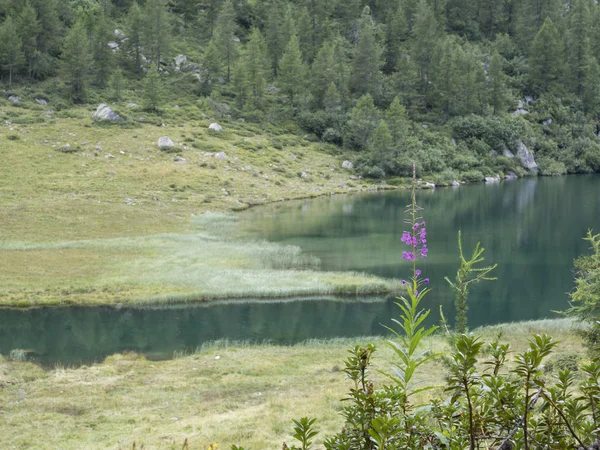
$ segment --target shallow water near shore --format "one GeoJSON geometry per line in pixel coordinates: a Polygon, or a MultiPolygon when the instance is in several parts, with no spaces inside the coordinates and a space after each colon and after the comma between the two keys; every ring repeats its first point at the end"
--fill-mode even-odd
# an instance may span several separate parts
{"type": "MultiPolygon", "coordinates": [[[[588,250],[583,238],[590,227],[600,232],[600,175],[553,178],[530,178],[508,182],[473,185],[418,192],[417,202],[424,208],[423,216],[428,228],[429,257],[418,265],[430,280],[432,291],[422,306],[432,309],[430,322],[438,322],[440,305],[449,321],[453,319],[453,297],[443,276],[454,278],[458,265],[457,232],[462,230],[465,253],[469,252],[479,240],[485,248],[486,264],[498,263],[497,280],[473,287],[469,299],[469,323],[471,327],[557,316],[552,311],[568,308],[568,294],[573,285],[573,259],[588,250]]],[[[107,355],[128,350],[139,352],[152,359],[172,358],[174,354],[194,351],[207,342],[222,339],[257,342],[267,341],[286,345],[306,340],[386,334],[383,325],[391,325],[390,319],[399,313],[393,298],[350,298],[315,297],[275,301],[236,300],[155,308],[76,307],[0,310],[0,354],[7,355],[16,348],[28,359],[45,364],[81,364],[99,360],[107,355]]],[[[410,265],[401,259],[404,212],[410,193],[403,191],[388,192],[293,201],[256,208],[240,214],[237,233],[246,238],[298,245],[305,253],[320,258],[322,270],[363,272],[389,278],[406,278],[410,276],[410,265]]]]}

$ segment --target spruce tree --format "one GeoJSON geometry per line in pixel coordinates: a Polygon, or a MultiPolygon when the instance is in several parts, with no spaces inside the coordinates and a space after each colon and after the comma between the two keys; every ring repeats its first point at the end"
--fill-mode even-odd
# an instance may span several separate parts
{"type": "Polygon", "coordinates": [[[0,27],[0,61],[4,69],[8,71],[9,75],[9,86],[13,85],[12,84],[13,75],[24,62],[23,54],[21,50],[21,42],[14,22],[11,16],[8,15],[0,27]]]}
{"type": "Polygon", "coordinates": [[[587,113],[597,114],[600,110],[600,65],[595,57],[591,57],[587,65],[587,74],[584,82],[583,97],[583,101],[587,113]]]}
{"type": "Polygon", "coordinates": [[[399,7],[391,16],[386,28],[386,46],[384,71],[389,74],[395,71],[401,58],[407,40],[409,36],[409,30],[404,9],[399,7]]]}
{"type": "Polygon", "coordinates": [[[21,40],[23,53],[27,68],[27,73],[29,77],[33,76],[34,66],[37,53],[37,40],[38,36],[41,31],[41,26],[37,18],[37,14],[35,10],[31,5],[30,1],[28,0],[18,15],[17,22],[18,34],[21,40]]]}
{"type": "Polygon", "coordinates": [[[301,53],[297,36],[292,36],[283,55],[280,64],[278,81],[283,93],[289,97],[291,105],[294,106],[297,96],[305,90],[307,68],[305,64],[301,53]]]}
{"type": "Polygon", "coordinates": [[[238,109],[244,109],[248,103],[248,99],[249,85],[247,77],[245,64],[241,61],[238,60],[234,65],[232,69],[232,80],[231,78],[232,89],[235,94],[236,102],[238,109]]]}
{"type": "Polygon", "coordinates": [[[152,67],[145,76],[143,86],[143,105],[145,110],[150,111],[158,111],[162,105],[163,93],[163,86],[161,76],[155,67],[152,67]]]}
{"type": "Polygon", "coordinates": [[[62,55],[62,67],[63,77],[69,87],[71,100],[75,103],[83,103],[86,99],[89,80],[89,68],[91,64],[91,57],[87,43],[88,39],[82,22],[78,21],[70,30],[64,41],[62,55]]]}
{"type": "Polygon", "coordinates": [[[558,30],[550,18],[547,18],[539,31],[535,37],[531,46],[529,62],[530,70],[530,81],[532,86],[536,92],[541,93],[558,90],[562,74],[562,67],[564,63],[564,57],[562,40],[558,30]]]}
{"type": "Polygon", "coordinates": [[[409,126],[410,122],[406,110],[399,97],[396,96],[386,112],[386,122],[392,137],[394,148],[398,150],[402,147],[409,133],[409,126]]]}
{"type": "Polygon", "coordinates": [[[590,31],[590,12],[587,0],[576,0],[571,14],[567,37],[569,63],[570,63],[570,84],[573,88],[573,91],[579,96],[583,95],[586,74],[590,57],[590,41],[589,37],[590,31]]]}
{"type": "Polygon", "coordinates": [[[378,124],[380,119],[378,110],[375,106],[372,97],[368,94],[364,94],[357,102],[355,106],[351,111],[348,123],[348,134],[346,138],[346,144],[351,147],[358,149],[365,148],[369,146],[372,140],[374,131],[378,124]]]}
{"type": "Polygon", "coordinates": [[[245,61],[244,68],[245,66],[247,84],[249,96],[249,105],[254,109],[261,110],[264,106],[264,97],[266,89],[266,68],[268,68],[268,58],[266,52],[266,43],[259,29],[254,28],[251,33],[248,43],[246,47],[245,61]]]}
{"type": "Polygon", "coordinates": [[[122,101],[122,93],[124,88],[125,82],[125,78],[121,69],[117,68],[111,75],[108,82],[111,92],[113,100],[118,101],[122,101]]]}
{"type": "Polygon", "coordinates": [[[126,21],[127,39],[126,44],[130,50],[132,50],[135,56],[135,64],[136,72],[140,73],[142,69],[141,60],[141,54],[143,42],[143,37],[144,21],[141,8],[136,0],[129,10],[126,21]]]}
{"type": "MultiPolygon", "coordinates": [[[[327,37],[329,32],[330,27],[327,19],[329,18],[332,2],[315,0],[300,0],[300,5],[306,8],[309,19],[309,36],[310,44],[307,49],[302,48],[303,54],[307,57],[308,61],[312,61],[318,50],[327,37]]],[[[300,34],[300,38],[302,41],[302,37],[300,34]]]]}
{"type": "Polygon", "coordinates": [[[374,132],[372,142],[370,145],[371,156],[375,163],[385,172],[389,172],[389,170],[393,156],[394,150],[393,139],[388,126],[385,120],[380,120],[374,132]]]}
{"type": "Polygon", "coordinates": [[[380,70],[382,66],[382,49],[380,45],[377,41],[377,30],[371,15],[370,7],[366,6],[363,11],[359,25],[358,40],[352,63],[351,90],[358,94],[371,93],[375,93],[380,74],[380,70]]]}
{"type": "Polygon", "coordinates": [[[222,55],[221,54],[217,44],[214,39],[211,39],[204,54],[202,66],[203,67],[202,88],[202,92],[207,95],[210,95],[214,85],[216,84],[222,71],[223,65],[222,55]]]}
{"type": "Polygon", "coordinates": [[[303,55],[306,57],[309,63],[313,61],[318,49],[313,49],[313,37],[311,20],[307,8],[300,8],[297,21],[297,29],[300,47],[303,55]]]}
{"type": "Polygon", "coordinates": [[[327,113],[333,114],[339,112],[341,104],[341,97],[336,86],[332,80],[329,85],[323,97],[322,101],[323,107],[327,113]]]}
{"type": "Polygon", "coordinates": [[[546,19],[550,19],[553,23],[557,23],[561,15],[561,7],[565,4],[560,0],[524,0],[516,2],[515,39],[523,49],[527,49],[531,41],[539,31],[543,25],[546,19]]]}
{"type": "Polygon", "coordinates": [[[489,64],[487,83],[487,97],[495,115],[498,115],[505,111],[507,105],[508,95],[506,85],[506,80],[507,78],[503,71],[503,63],[502,58],[498,52],[495,49],[489,64]]]}
{"type": "Polygon", "coordinates": [[[171,29],[170,20],[167,11],[167,5],[166,0],[146,0],[146,4],[143,11],[144,22],[143,29],[144,47],[158,71],[160,67],[161,59],[165,57],[168,50],[171,33],[171,29]]]}
{"type": "Polygon", "coordinates": [[[198,17],[198,13],[200,9],[200,4],[199,0],[172,0],[174,6],[176,11],[180,13],[184,23],[184,27],[189,27],[195,23],[198,17]]]}
{"type": "Polygon", "coordinates": [[[454,97],[451,103],[451,108],[450,112],[455,115],[481,114],[482,110],[485,84],[485,73],[482,65],[472,47],[458,45],[454,53],[454,59],[453,66],[455,70],[454,97]]]}
{"type": "Polygon", "coordinates": [[[282,0],[273,0],[271,3],[265,29],[267,49],[273,72],[276,76],[280,61],[287,47],[288,42],[285,41],[284,25],[285,11],[282,0]]]}
{"type": "Polygon", "coordinates": [[[420,0],[415,14],[412,32],[413,41],[412,52],[419,71],[423,91],[427,91],[428,85],[427,80],[430,75],[429,73],[431,61],[431,55],[433,54],[439,35],[438,24],[433,11],[428,4],[426,0],[420,0]]]}
{"type": "Polygon", "coordinates": [[[231,79],[231,73],[232,67],[238,55],[238,49],[235,35],[237,27],[235,20],[235,11],[231,0],[226,0],[221,9],[215,24],[214,35],[215,42],[222,55],[223,62],[226,72],[225,78],[228,83],[231,79]]]}
{"type": "Polygon", "coordinates": [[[323,105],[323,100],[326,92],[330,84],[335,78],[335,70],[334,47],[332,42],[326,41],[319,51],[312,65],[310,73],[310,89],[313,97],[313,101],[316,108],[321,108],[323,105]]]}
{"type": "Polygon", "coordinates": [[[105,15],[101,14],[97,21],[94,31],[93,40],[93,59],[97,85],[102,88],[107,81],[112,68],[114,57],[112,50],[107,44],[113,39],[113,26],[107,21],[105,15]]]}

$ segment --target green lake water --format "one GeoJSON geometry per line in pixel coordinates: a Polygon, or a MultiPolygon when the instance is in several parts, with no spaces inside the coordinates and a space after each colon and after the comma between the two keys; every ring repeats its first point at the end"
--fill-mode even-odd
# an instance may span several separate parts
{"type": "MultiPolygon", "coordinates": [[[[600,174],[551,178],[536,177],[505,182],[469,185],[418,192],[417,203],[424,208],[422,215],[427,224],[429,256],[417,265],[430,280],[432,291],[428,296],[426,306],[431,308],[437,318],[440,304],[449,320],[454,319],[453,296],[443,276],[454,279],[458,265],[457,233],[461,229],[465,254],[472,250],[478,241],[485,249],[486,263],[500,265],[494,272],[498,279],[473,288],[469,300],[469,324],[473,326],[523,320],[553,317],[552,310],[562,310],[567,307],[568,293],[573,287],[573,259],[587,250],[588,245],[582,239],[590,227],[600,232],[600,174]]],[[[355,270],[385,277],[410,278],[410,264],[402,260],[401,254],[406,248],[400,241],[402,233],[408,226],[404,224],[406,206],[410,201],[410,192],[392,192],[342,196],[271,205],[246,212],[243,221],[248,235],[297,246],[321,259],[323,270],[355,270]]]]}
{"type": "MultiPolygon", "coordinates": [[[[440,304],[451,321],[454,315],[452,295],[443,277],[454,277],[458,264],[456,234],[462,229],[465,250],[470,250],[479,240],[486,249],[486,262],[499,264],[496,274],[498,280],[474,287],[470,296],[469,325],[473,326],[556,316],[551,311],[565,309],[573,284],[572,267],[574,258],[588,250],[582,238],[590,227],[600,232],[600,175],[552,178],[531,178],[499,183],[473,185],[417,192],[428,230],[429,257],[418,264],[425,276],[430,277],[432,290],[424,306],[432,309],[432,321],[438,321],[440,304]]],[[[384,334],[383,324],[391,325],[390,318],[398,314],[393,298],[346,299],[314,298],[276,302],[240,301],[165,308],[43,308],[27,310],[0,310],[0,354],[8,355],[12,349],[24,349],[30,358],[45,364],[80,364],[100,359],[109,354],[130,350],[158,359],[171,358],[174,353],[194,350],[206,342],[221,339],[263,341],[288,344],[313,338],[347,337],[384,334]]],[[[409,193],[394,191],[288,202],[253,209],[240,214],[240,232],[247,238],[263,239],[300,246],[304,251],[320,258],[322,270],[361,271],[385,277],[408,278],[410,266],[400,258],[404,246],[400,241],[409,193]]]]}

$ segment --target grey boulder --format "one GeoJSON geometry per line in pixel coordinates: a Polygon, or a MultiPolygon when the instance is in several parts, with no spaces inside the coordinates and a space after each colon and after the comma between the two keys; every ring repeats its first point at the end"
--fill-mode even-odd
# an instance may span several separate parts
{"type": "Polygon", "coordinates": [[[100,104],[97,109],[93,116],[93,120],[98,121],[105,121],[118,122],[123,121],[123,118],[113,111],[108,105],[104,104],[100,104]]]}
{"type": "Polygon", "coordinates": [[[167,136],[163,136],[158,139],[158,145],[160,149],[160,150],[167,151],[171,151],[175,146],[175,145],[172,140],[168,137],[167,136]]]}

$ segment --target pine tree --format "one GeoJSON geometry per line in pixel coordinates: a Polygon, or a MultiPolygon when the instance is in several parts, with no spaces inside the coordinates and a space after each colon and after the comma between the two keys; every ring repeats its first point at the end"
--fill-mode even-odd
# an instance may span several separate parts
{"type": "Polygon", "coordinates": [[[426,91],[428,86],[427,80],[429,76],[429,72],[432,55],[439,37],[438,24],[434,14],[426,0],[420,0],[414,18],[414,25],[412,29],[413,43],[412,52],[418,68],[423,87],[423,91],[426,91]]]}
{"type": "Polygon", "coordinates": [[[484,93],[485,73],[482,65],[471,47],[458,45],[454,53],[454,60],[453,64],[456,74],[454,86],[454,98],[451,104],[451,113],[457,115],[464,115],[473,113],[480,114],[482,111],[484,93]]]}
{"type": "Polygon", "coordinates": [[[388,126],[385,120],[380,120],[374,132],[372,143],[370,145],[371,156],[376,163],[384,172],[389,171],[389,169],[394,152],[393,139],[388,126]]]}
{"type": "Polygon", "coordinates": [[[317,50],[313,48],[312,27],[310,17],[307,8],[300,8],[297,21],[297,28],[300,46],[302,53],[307,59],[309,63],[313,61],[316,54],[317,50]]]}
{"type": "Polygon", "coordinates": [[[266,44],[260,30],[254,28],[251,33],[248,43],[246,47],[245,62],[244,66],[246,71],[246,76],[249,95],[249,104],[254,109],[262,109],[264,106],[263,102],[266,88],[266,69],[268,66],[268,60],[266,52],[266,44]]]}
{"type": "Polygon", "coordinates": [[[127,48],[132,51],[135,56],[135,64],[136,72],[140,73],[142,69],[141,60],[141,55],[143,40],[143,18],[141,9],[137,1],[135,1],[129,10],[126,20],[127,39],[126,44],[127,48]]]}
{"type": "Polygon", "coordinates": [[[575,0],[575,4],[570,19],[567,38],[571,80],[570,84],[577,95],[581,96],[584,90],[585,78],[588,69],[587,65],[590,59],[590,41],[589,37],[590,31],[590,12],[587,0],[575,0]]]}
{"type": "Polygon", "coordinates": [[[398,8],[393,14],[386,28],[386,46],[384,72],[389,74],[395,71],[403,53],[404,47],[409,36],[409,30],[404,9],[398,8]]]}
{"type": "Polygon", "coordinates": [[[185,27],[189,27],[191,25],[196,22],[200,8],[200,4],[199,0],[173,0],[173,4],[177,12],[181,13],[185,27]]]}
{"type": "Polygon", "coordinates": [[[238,60],[234,65],[232,69],[232,89],[236,96],[236,104],[239,109],[243,109],[246,107],[248,100],[249,85],[248,80],[246,75],[246,71],[245,64],[241,61],[238,60]]]}
{"type": "Polygon", "coordinates": [[[144,109],[148,111],[158,111],[162,104],[163,92],[163,86],[161,76],[155,67],[152,67],[148,72],[145,77],[143,85],[143,101],[144,109]]]}
{"type": "Polygon", "coordinates": [[[456,98],[457,82],[458,77],[456,63],[457,63],[456,52],[459,45],[455,36],[451,35],[439,40],[431,57],[429,75],[428,80],[431,80],[431,88],[428,88],[426,98],[427,104],[441,111],[445,114],[449,114],[453,108],[453,104],[456,98]]]}
{"type": "Polygon", "coordinates": [[[373,134],[379,122],[379,112],[375,106],[372,97],[368,94],[364,94],[358,101],[355,107],[351,110],[348,125],[348,135],[346,139],[346,144],[351,147],[359,149],[365,148],[369,146],[372,140],[373,134]]]}
{"type": "Polygon", "coordinates": [[[104,14],[101,14],[94,29],[93,42],[93,59],[97,85],[102,88],[108,79],[114,58],[112,51],[108,44],[113,38],[113,28],[110,23],[106,20],[104,14]]]}
{"type": "Polygon", "coordinates": [[[269,12],[265,29],[267,47],[269,58],[271,62],[273,72],[277,77],[277,72],[280,61],[287,46],[288,42],[284,41],[284,24],[285,12],[282,0],[273,0],[270,5],[269,12]]]}
{"type": "Polygon", "coordinates": [[[583,101],[587,113],[597,114],[600,110],[600,65],[595,57],[590,57],[590,60],[587,65],[587,74],[584,82],[583,101]]]}
{"type": "Polygon", "coordinates": [[[0,27],[0,61],[4,69],[8,71],[9,75],[9,86],[11,86],[14,72],[22,65],[24,61],[23,54],[21,50],[21,42],[14,22],[11,16],[8,16],[0,27]]]}
{"type": "Polygon", "coordinates": [[[409,119],[404,105],[400,102],[400,98],[396,96],[386,112],[386,121],[393,140],[394,148],[399,149],[402,147],[409,132],[409,119]]]}
{"type": "Polygon", "coordinates": [[[329,85],[323,97],[322,102],[323,107],[325,111],[331,114],[336,113],[339,111],[341,104],[341,97],[336,86],[332,80],[329,85]]]}
{"type": "Polygon", "coordinates": [[[516,2],[515,36],[517,41],[522,48],[527,49],[531,41],[536,35],[543,25],[546,19],[550,19],[555,24],[560,17],[562,2],[559,0],[524,0],[516,2]]]}
{"type": "MultiPolygon", "coordinates": [[[[461,35],[472,37],[477,27],[476,19],[478,2],[475,2],[471,0],[448,0],[447,5],[447,21],[449,30],[451,30],[461,35]]],[[[487,2],[479,2],[482,6],[487,2]]]]}
{"type": "Polygon", "coordinates": [[[211,39],[205,51],[202,65],[203,69],[202,90],[206,95],[210,94],[214,85],[218,80],[223,68],[223,63],[220,51],[217,44],[214,39],[211,39]]]}
{"type": "Polygon", "coordinates": [[[564,58],[562,40],[558,30],[550,18],[547,18],[533,41],[530,51],[529,66],[530,64],[530,81],[534,89],[539,93],[557,90],[559,85],[562,74],[562,66],[564,63],[564,58]]]}
{"type": "Polygon", "coordinates": [[[37,17],[41,27],[37,42],[38,50],[43,54],[55,57],[60,53],[61,43],[61,37],[63,30],[63,26],[59,18],[57,4],[59,0],[31,0],[31,4],[37,12],[37,17]]]}
{"type": "Polygon", "coordinates": [[[505,32],[507,27],[506,20],[506,6],[504,2],[496,1],[485,1],[480,3],[479,18],[479,27],[484,35],[491,39],[498,33],[505,32]]]}
{"type": "Polygon", "coordinates": [[[36,58],[37,48],[37,38],[41,30],[41,26],[37,18],[37,14],[35,10],[31,5],[30,1],[28,0],[19,14],[17,20],[18,35],[21,40],[23,53],[27,67],[27,73],[29,77],[33,76],[34,64],[36,58]]]}
{"type": "MultiPolygon", "coordinates": [[[[305,7],[309,18],[309,33],[310,45],[306,50],[301,46],[303,54],[307,57],[308,61],[311,62],[322,44],[326,40],[330,28],[327,20],[330,14],[330,9],[333,2],[314,0],[301,0],[299,4],[305,7]]],[[[301,42],[303,37],[300,35],[301,42]]]]}
{"type": "Polygon", "coordinates": [[[379,81],[380,71],[382,64],[382,49],[380,45],[377,41],[377,30],[372,18],[370,9],[367,5],[363,11],[359,25],[359,29],[358,40],[352,63],[352,73],[350,86],[352,91],[359,94],[370,93],[374,92],[379,81]]]}
{"type": "Polygon", "coordinates": [[[330,41],[326,41],[319,51],[312,65],[310,73],[310,89],[312,94],[315,107],[319,108],[323,107],[323,100],[330,83],[334,80],[335,76],[334,71],[335,71],[334,46],[330,41]]]}
{"type": "Polygon", "coordinates": [[[143,36],[144,48],[145,49],[158,70],[160,66],[161,59],[166,55],[169,46],[170,30],[170,21],[167,12],[166,0],[147,0],[142,14],[144,18],[143,36]]]}
{"type": "Polygon", "coordinates": [[[507,78],[503,71],[503,63],[502,58],[498,52],[495,49],[489,64],[487,83],[487,89],[488,93],[487,97],[495,115],[500,114],[505,111],[507,105],[508,95],[506,85],[506,80],[507,78]]]}
{"type": "Polygon", "coordinates": [[[87,42],[87,36],[84,28],[82,22],[77,22],[70,30],[64,41],[62,56],[62,65],[63,77],[69,86],[71,99],[75,103],[81,103],[86,100],[88,83],[89,83],[89,68],[91,64],[91,59],[87,42]]]}
{"type": "Polygon", "coordinates": [[[116,101],[122,101],[122,93],[124,88],[125,80],[122,70],[118,67],[111,75],[109,81],[109,87],[112,93],[112,98],[116,101]]]}
{"type": "Polygon", "coordinates": [[[215,42],[222,55],[223,61],[223,65],[226,70],[226,81],[229,82],[231,78],[231,69],[238,55],[238,49],[235,35],[237,27],[235,20],[235,12],[231,0],[226,0],[222,7],[215,24],[214,36],[215,42]]]}
{"type": "Polygon", "coordinates": [[[296,97],[305,90],[307,68],[305,64],[300,50],[298,38],[294,35],[289,42],[281,60],[278,80],[282,91],[289,97],[291,105],[294,106],[296,97]]]}
{"type": "Polygon", "coordinates": [[[348,56],[350,50],[347,46],[348,44],[346,40],[338,36],[334,40],[333,52],[334,64],[334,81],[338,91],[342,99],[346,99],[346,103],[350,103],[351,99],[349,94],[350,78],[350,70],[348,56]]]}

